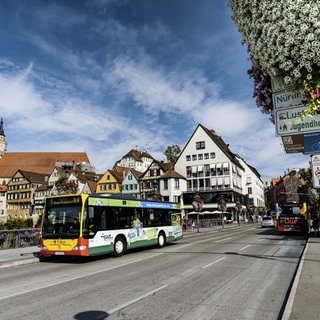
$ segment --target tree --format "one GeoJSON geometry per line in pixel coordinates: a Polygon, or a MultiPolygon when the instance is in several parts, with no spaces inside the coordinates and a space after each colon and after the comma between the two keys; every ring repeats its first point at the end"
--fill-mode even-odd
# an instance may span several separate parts
{"type": "Polygon", "coordinates": [[[78,191],[78,186],[77,182],[73,181],[68,181],[69,178],[67,174],[64,174],[60,176],[60,178],[56,181],[55,185],[56,191],[57,189],[58,194],[76,194],[78,191]]]}
{"type": "Polygon", "coordinates": [[[173,146],[168,146],[164,154],[165,154],[168,162],[173,162],[174,164],[177,160],[181,152],[181,150],[179,146],[177,145],[171,145],[173,146]]]}

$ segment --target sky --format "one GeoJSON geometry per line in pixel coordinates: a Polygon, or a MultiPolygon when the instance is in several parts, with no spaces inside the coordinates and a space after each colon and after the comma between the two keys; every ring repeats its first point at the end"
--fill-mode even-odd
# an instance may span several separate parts
{"type": "Polygon", "coordinates": [[[257,169],[263,181],[268,182],[274,177],[281,177],[288,169],[308,167],[310,157],[302,154],[286,154],[280,137],[276,137],[274,124],[256,106],[252,96],[253,84],[246,71],[251,67],[246,48],[241,42],[242,38],[231,18],[231,12],[225,0],[29,0],[0,0],[0,112],[8,145],[7,152],[49,151],[66,152],[86,152],[97,173],[104,173],[132,149],[147,151],[158,160],[167,160],[164,153],[168,146],[178,145],[182,150],[199,124],[214,130],[229,146],[232,152],[241,156],[248,164],[257,169]]]}

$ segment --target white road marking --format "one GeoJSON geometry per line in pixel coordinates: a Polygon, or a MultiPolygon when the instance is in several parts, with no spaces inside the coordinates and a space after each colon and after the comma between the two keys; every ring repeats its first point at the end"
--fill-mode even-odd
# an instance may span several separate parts
{"type": "Polygon", "coordinates": [[[223,242],[224,241],[230,240],[233,238],[231,237],[227,238],[224,238],[220,240],[215,241],[215,243],[223,242]]]}
{"type": "Polygon", "coordinates": [[[240,248],[239,251],[245,250],[246,249],[250,247],[251,247],[251,245],[247,245],[247,246],[240,248]]]}
{"type": "Polygon", "coordinates": [[[160,287],[147,293],[136,298],[115,308],[108,311],[107,312],[109,315],[118,311],[124,308],[141,300],[163,289],[169,285],[164,285],[160,287]]]}
{"type": "Polygon", "coordinates": [[[221,258],[210,263],[202,267],[202,269],[208,268],[209,267],[219,262],[224,260],[226,258],[224,257],[221,258]]]}

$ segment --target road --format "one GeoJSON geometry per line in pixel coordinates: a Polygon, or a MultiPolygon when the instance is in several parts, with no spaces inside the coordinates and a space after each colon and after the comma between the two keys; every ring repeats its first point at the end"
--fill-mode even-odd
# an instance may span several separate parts
{"type": "Polygon", "coordinates": [[[0,272],[0,319],[34,320],[38,319],[55,320],[76,319],[81,320],[108,319],[134,320],[143,319],[177,319],[182,320],[201,319],[264,319],[279,319],[306,240],[301,237],[291,237],[279,235],[272,229],[262,229],[256,224],[228,227],[220,232],[190,232],[180,241],[160,249],[154,248],[132,252],[120,258],[107,257],[91,259],[54,259],[44,262],[4,269],[0,272]]]}

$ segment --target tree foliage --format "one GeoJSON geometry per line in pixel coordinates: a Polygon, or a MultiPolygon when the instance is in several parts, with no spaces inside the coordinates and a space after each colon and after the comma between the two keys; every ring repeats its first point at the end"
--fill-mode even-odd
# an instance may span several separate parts
{"type": "Polygon", "coordinates": [[[179,146],[177,145],[170,145],[172,146],[168,146],[164,154],[165,154],[166,158],[168,162],[173,162],[174,164],[177,160],[181,152],[181,150],[179,146]]]}

